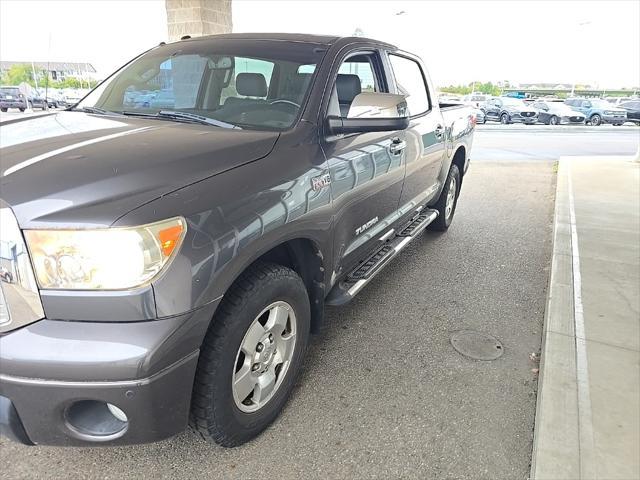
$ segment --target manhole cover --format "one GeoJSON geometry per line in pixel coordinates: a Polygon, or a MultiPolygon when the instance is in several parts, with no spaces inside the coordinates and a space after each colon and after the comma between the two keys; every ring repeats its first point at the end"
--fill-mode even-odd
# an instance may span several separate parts
{"type": "Polygon", "coordinates": [[[500,341],[490,335],[480,332],[469,330],[463,330],[454,333],[451,337],[450,341],[455,350],[463,355],[474,359],[487,361],[499,358],[503,353],[504,349],[500,341]]]}

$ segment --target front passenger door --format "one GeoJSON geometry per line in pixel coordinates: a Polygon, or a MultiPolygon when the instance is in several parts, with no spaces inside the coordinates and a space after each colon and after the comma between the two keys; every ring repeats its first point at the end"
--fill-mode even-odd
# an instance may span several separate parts
{"type": "MultiPolygon", "coordinates": [[[[404,131],[391,131],[342,135],[336,136],[326,135],[322,144],[330,171],[333,209],[335,213],[334,248],[336,263],[333,267],[336,277],[347,273],[361,260],[380,243],[380,237],[390,230],[391,225],[398,220],[397,210],[405,173],[404,131]]],[[[351,55],[343,62],[334,78],[328,110],[326,116],[338,116],[347,117],[351,103],[360,92],[389,92],[379,52],[364,52],[351,55]]]]}

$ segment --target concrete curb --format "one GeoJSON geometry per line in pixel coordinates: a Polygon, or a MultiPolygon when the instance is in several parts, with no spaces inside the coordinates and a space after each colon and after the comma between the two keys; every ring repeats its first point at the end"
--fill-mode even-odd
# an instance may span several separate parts
{"type": "Polygon", "coordinates": [[[558,170],[554,218],[552,264],[548,290],[548,298],[544,322],[539,384],[536,413],[531,471],[531,479],[572,478],[580,478],[580,453],[578,419],[577,383],[574,329],[572,251],[569,212],[568,187],[568,165],[566,160],[561,159],[558,165],[558,170]]]}
{"type": "Polygon", "coordinates": [[[554,220],[552,262],[543,332],[541,363],[530,477],[536,480],[563,479],[621,479],[640,478],[640,459],[637,454],[640,443],[640,353],[638,345],[638,262],[640,258],[638,203],[638,166],[634,156],[585,157],[561,157],[558,167],[554,220]]]}

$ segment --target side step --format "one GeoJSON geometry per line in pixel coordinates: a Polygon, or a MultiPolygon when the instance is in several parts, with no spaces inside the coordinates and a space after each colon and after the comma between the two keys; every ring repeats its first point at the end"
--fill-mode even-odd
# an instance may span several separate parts
{"type": "Polygon", "coordinates": [[[333,287],[326,299],[326,304],[333,306],[343,305],[347,303],[383,269],[386,265],[412,241],[417,238],[438,215],[438,211],[429,209],[422,211],[417,215],[394,236],[388,239],[371,255],[351,272],[340,282],[333,287]]]}

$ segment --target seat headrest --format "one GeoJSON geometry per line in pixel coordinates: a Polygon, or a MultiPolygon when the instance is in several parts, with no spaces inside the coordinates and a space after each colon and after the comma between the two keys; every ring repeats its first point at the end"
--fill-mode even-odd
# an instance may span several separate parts
{"type": "Polygon", "coordinates": [[[357,95],[361,93],[361,83],[358,75],[352,74],[338,74],[336,84],[338,99],[340,103],[350,103],[357,95]]]}
{"type": "Polygon", "coordinates": [[[241,95],[245,96],[266,97],[267,93],[267,85],[265,77],[261,74],[257,73],[239,73],[236,77],[236,91],[241,95]]]}

